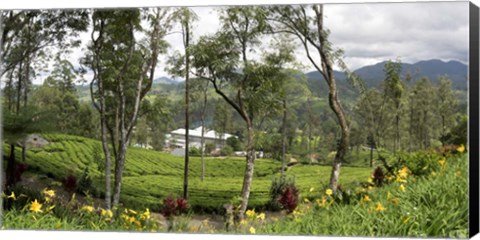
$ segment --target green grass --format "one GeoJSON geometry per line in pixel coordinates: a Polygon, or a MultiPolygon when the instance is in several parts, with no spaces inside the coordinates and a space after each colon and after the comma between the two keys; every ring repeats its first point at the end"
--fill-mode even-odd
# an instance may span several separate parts
{"type": "Polygon", "coordinates": [[[366,193],[360,193],[355,201],[350,204],[334,204],[328,208],[317,208],[311,211],[305,211],[304,215],[296,218],[292,217],[285,218],[277,222],[262,227],[256,232],[264,234],[282,234],[321,235],[352,236],[414,237],[445,237],[466,238],[468,234],[468,179],[467,158],[465,154],[449,158],[445,169],[441,170],[437,163],[433,169],[437,176],[427,175],[420,177],[408,177],[408,182],[404,184],[406,192],[400,190],[400,183],[396,182],[381,188],[375,188],[371,191],[366,193]],[[358,198],[366,194],[370,197],[371,202],[361,203],[358,198]],[[384,211],[375,211],[378,202],[387,209],[384,211]],[[398,198],[398,203],[393,203],[392,198],[398,198]],[[390,192],[390,202],[387,198],[390,192]]]}
{"type": "MultiPolygon", "coordinates": [[[[128,207],[158,209],[163,198],[169,195],[180,196],[183,192],[183,173],[184,159],[165,153],[135,148],[129,148],[123,177],[121,201],[128,207]]],[[[54,176],[58,181],[71,173],[79,178],[85,167],[89,166],[96,188],[101,191],[103,190],[103,182],[102,175],[97,169],[97,163],[92,157],[95,148],[101,146],[99,141],[81,137],[58,134],[47,134],[43,136],[51,143],[43,148],[27,150],[26,161],[32,171],[49,176],[54,176]]],[[[236,157],[224,158],[205,158],[206,168],[204,182],[200,181],[201,169],[201,161],[199,157],[191,157],[190,163],[189,186],[189,203],[193,206],[211,209],[216,209],[229,202],[232,198],[240,195],[243,179],[245,164],[245,159],[236,157]]],[[[264,206],[269,201],[269,190],[273,178],[278,177],[281,165],[279,161],[267,159],[258,159],[255,164],[255,168],[250,197],[249,206],[258,208],[264,206]]],[[[330,166],[306,165],[297,165],[285,173],[289,176],[294,177],[302,196],[309,196],[309,190],[312,186],[317,189],[324,188],[328,182],[331,170],[330,166]]],[[[350,185],[359,181],[365,181],[371,173],[371,169],[356,167],[343,167],[340,182],[345,185],[350,185]]],[[[20,162],[21,151],[17,148],[16,155],[20,162]]],[[[3,149],[8,153],[6,145],[3,149]]]]}

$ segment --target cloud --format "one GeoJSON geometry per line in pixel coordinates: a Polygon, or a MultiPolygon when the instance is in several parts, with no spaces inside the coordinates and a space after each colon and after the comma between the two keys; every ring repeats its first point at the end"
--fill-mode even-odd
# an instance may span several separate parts
{"type": "MultiPolygon", "coordinates": [[[[430,59],[455,60],[467,63],[468,59],[468,2],[418,2],[406,3],[373,3],[351,4],[325,4],[324,8],[325,14],[325,26],[331,31],[330,40],[334,46],[343,49],[345,54],[344,59],[350,69],[354,70],[366,65],[374,64],[386,60],[399,58],[404,62],[412,63],[417,61],[430,59]]],[[[204,6],[191,8],[200,17],[193,25],[193,41],[203,35],[215,33],[219,28],[217,8],[204,6]]],[[[166,39],[172,47],[168,52],[169,56],[175,51],[183,52],[182,36],[178,33],[167,35],[166,39]]],[[[305,71],[314,70],[300,46],[296,51],[298,61],[305,66],[305,71]]],[[[169,76],[165,69],[165,64],[168,56],[161,56],[156,72],[156,77],[169,76]]],[[[74,65],[79,66],[78,59],[84,55],[85,47],[74,50],[70,58],[74,65]]],[[[88,32],[80,34],[84,45],[89,41],[90,36],[88,32]]],[[[181,27],[177,26],[174,31],[179,32],[181,27]]],[[[269,41],[265,38],[264,44],[269,41]]]]}
{"type": "Polygon", "coordinates": [[[411,62],[428,59],[437,58],[444,60],[456,60],[466,63],[468,59],[468,2],[433,2],[429,3],[380,3],[358,4],[337,4],[325,5],[325,26],[331,30],[330,40],[335,46],[344,49],[346,61],[352,70],[370,63],[399,58],[405,62],[411,62]]]}

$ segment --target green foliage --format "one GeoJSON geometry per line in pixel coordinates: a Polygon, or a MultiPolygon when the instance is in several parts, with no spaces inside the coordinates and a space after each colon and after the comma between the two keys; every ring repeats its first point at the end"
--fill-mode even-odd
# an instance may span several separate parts
{"type": "Polygon", "coordinates": [[[225,146],[221,149],[220,154],[222,156],[231,156],[233,154],[234,150],[231,146],[227,145],[228,146],[225,146]]]}
{"type": "MultiPolygon", "coordinates": [[[[124,174],[123,189],[121,199],[125,206],[134,207],[147,207],[153,210],[158,208],[158,202],[168,194],[181,195],[183,175],[183,158],[165,153],[134,148],[128,150],[124,174]]],[[[88,165],[93,187],[97,190],[90,189],[90,194],[102,194],[104,185],[103,172],[98,171],[97,162],[92,162],[93,151],[99,148],[100,142],[86,138],[68,135],[56,134],[46,134],[42,136],[51,143],[40,149],[26,150],[27,157],[26,162],[33,171],[53,177],[57,180],[62,180],[71,168],[74,175],[80,176],[88,165]]],[[[201,169],[201,157],[192,157],[190,163],[190,193],[189,202],[192,208],[210,211],[219,209],[233,197],[238,195],[238,192],[242,185],[245,158],[236,157],[218,158],[205,158],[206,172],[204,182],[200,181],[201,169]]],[[[250,207],[258,207],[265,206],[270,200],[269,190],[272,182],[272,177],[280,175],[281,162],[268,159],[257,159],[252,186],[250,207]]],[[[315,195],[307,191],[312,187],[318,188],[327,183],[330,166],[318,166],[298,165],[284,173],[289,177],[295,176],[297,186],[301,194],[307,197],[315,195]]],[[[356,168],[344,167],[340,179],[344,186],[368,178],[372,171],[367,168],[356,168]]]]}
{"type": "Polygon", "coordinates": [[[244,149],[244,147],[241,142],[237,137],[229,137],[228,139],[227,137],[226,144],[229,146],[234,150],[232,151],[243,151],[244,149]]]}
{"type": "Polygon", "coordinates": [[[295,180],[293,177],[287,178],[284,176],[280,176],[282,177],[273,177],[269,193],[270,197],[270,200],[268,204],[269,209],[273,211],[277,211],[281,209],[283,207],[282,206],[279,201],[281,196],[283,193],[286,187],[291,186],[291,187],[295,187],[295,180]]]}
{"type": "MultiPolygon", "coordinates": [[[[399,190],[400,183],[393,183],[385,187],[360,195],[362,199],[367,193],[371,201],[367,202],[355,201],[350,204],[334,204],[327,208],[321,208],[305,212],[298,217],[286,218],[274,223],[268,224],[257,229],[257,233],[268,234],[289,234],[293,233],[303,235],[359,236],[368,237],[376,236],[389,237],[425,237],[464,238],[468,235],[468,180],[466,155],[458,155],[447,160],[446,168],[437,172],[437,176],[409,177],[405,187],[405,192],[399,190]],[[384,207],[383,211],[378,211],[378,202],[384,207]]],[[[437,159],[433,158],[427,161],[435,163],[437,159]]]]}

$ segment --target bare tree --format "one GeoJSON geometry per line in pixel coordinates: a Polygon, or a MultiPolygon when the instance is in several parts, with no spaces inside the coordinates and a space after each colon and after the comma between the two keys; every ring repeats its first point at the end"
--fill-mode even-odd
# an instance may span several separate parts
{"type": "Polygon", "coordinates": [[[348,149],[349,143],[349,127],[346,116],[338,99],[336,83],[333,68],[335,61],[342,67],[346,69],[345,65],[340,58],[342,51],[333,51],[332,46],[328,39],[329,32],[324,27],[324,18],[323,5],[319,4],[304,6],[305,5],[292,6],[276,6],[270,8],[272,14],[270,19],[274,24],[273,31],[287,33],[294,35],[301,42],[310,62],[323,77],[327,83],[329,88],[329,103],[330,107],[335,114],[341,131],[340,143],[338,145],[336,154],[333,162],[329,186],[333,191],[337,190],[339,176],[342,161],[348,149]],[[317,56],[313,56],[314,52],[316,52],[317,56]]]}

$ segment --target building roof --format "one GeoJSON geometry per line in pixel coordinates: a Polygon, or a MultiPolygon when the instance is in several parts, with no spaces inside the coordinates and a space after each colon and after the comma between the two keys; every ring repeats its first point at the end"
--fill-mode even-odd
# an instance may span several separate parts
{"type": "MultiPolygon", "coordinates": [[[[204,134],[204,138],[215,139],[227,139],[231,137],[235,137],[236,136],[226,133],[222,135],[224,136],[219,136],[221,135],[213,130],[209,130],[211,131],[206,131],[204,134]]],[[[189,136],[192,137],[201,137],[202,131],[202,127],[197,127],[199,128],[191,129],[189,131],[189,136]]],[[[184,137],[186,130],[183,128],[179,128],[181,129],[177,129],[171,132],[172,135],[183,135],[184,137]]]]}

